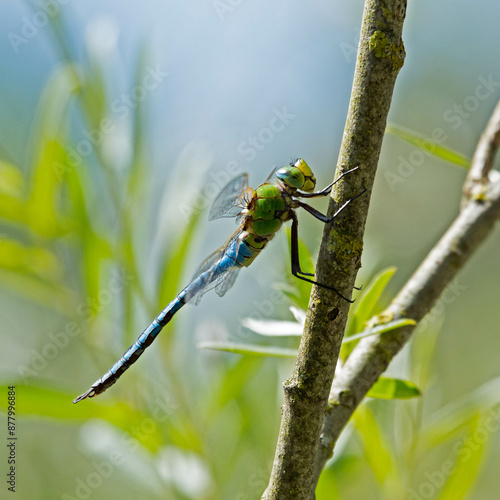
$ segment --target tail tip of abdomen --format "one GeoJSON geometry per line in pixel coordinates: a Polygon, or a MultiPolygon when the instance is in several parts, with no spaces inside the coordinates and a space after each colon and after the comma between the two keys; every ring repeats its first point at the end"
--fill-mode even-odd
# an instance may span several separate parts
{"type": "Polygon", "coordinates": [[[79,402],[88,397],[90,398],[94,396],[95,396],[96,392],[94,387],[91,387],[90,389],[73,400],[73,404],[75,404],[79,402]]]}

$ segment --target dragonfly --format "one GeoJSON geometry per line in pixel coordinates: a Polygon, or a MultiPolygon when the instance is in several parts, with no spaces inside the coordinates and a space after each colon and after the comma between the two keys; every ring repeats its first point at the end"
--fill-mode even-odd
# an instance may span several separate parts
{"type": "Polygon", "coordinates": [[[73,400],[74,403],[99,395],[112,386],[131,365],[135,363],[177,312],[188,302],[197,304],[205,293],[213,288],[221,297],[232,287],[241,268],[249,266],[273,238],[285,222],[291,221],[291,272],[297,278],[333,291],[344,300],[352,302],[332,286],[320,283],[313,279],[314,274],[303,272],[300,268],[297,208],[302,208],[324,224],[333,221],[345,207],[366,190],[347,200],[332,216],[326,216],[300,199],[329,196],[333,186],[343,177],[359,168],[355,167],[345,172],[322,190],[315,192],[316,180],[311,169],[304,159],[300,158],[293,161],[287,166],[273,170],[268,179],[254,190],[248,186],[248,175],[244,173],[234,178],[223,188],[214,201],[208,217],[211,220],[227,217],[236,218],[239,226],[222,247],[213,253],[201,263],[190,282],[159,314],[115,364],[85,392],[73,400]]]}

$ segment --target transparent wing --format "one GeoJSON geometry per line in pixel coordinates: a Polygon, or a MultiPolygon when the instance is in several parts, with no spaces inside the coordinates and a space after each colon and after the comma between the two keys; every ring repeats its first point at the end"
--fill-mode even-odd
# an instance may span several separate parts
{"type": "Polygon", "coordinates": [[[278,169],[282,167],[274,167],[271,172],[267,178],[264,183],[270,183],[272,181],[275,174],[278,169]]]}
{"type": "Polygon", "coordinates": [[[239,267],[235,267],[224,275],[224,279],[219,282],[215,288],[216,293],[221,297],[224,296],[227,291],[232,287],[236,280],[238,274],[241,268],[239,267]]]}
{"type": "Polygon", "coordinates": [[[246,208],[249,200],[248,175],[243,173],[232,180],[223,188],[214,201],[208,216],[209,221],[224,217],[235,217],[239,215],[242,210],[246,208]]]}
{"type": "Polygon", "coordinates": [[[234,283],[237,275],[240,268],[236,266],[236,260],[238,253],[240,242],[239,236],[243,230],[239,227],[231,236],[222,247],[213,253],[202,262],[194,274],[191,283],[199,278],[202,274],[207,273],[205,280],[205,285],[195,291],[192,296],[187,295],[186,299],[194,304],[198,304],[204,294],[215,287],[218,296],[223,296],[234,283]]]}

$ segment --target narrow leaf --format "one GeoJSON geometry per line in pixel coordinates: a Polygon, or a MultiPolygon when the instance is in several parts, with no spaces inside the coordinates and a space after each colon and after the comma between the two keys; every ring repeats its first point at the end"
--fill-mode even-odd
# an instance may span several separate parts
{"type": "Polygon", "coordinates": [[[29,220],[27,213],[27,206],[25,200],[19,197],[4,193],[0,193],[0,218],[12,223],[24,225],[28,224],[29,220]]]}
{"type": "Polygon", "coordinates": [[[448,162],[464,168],[470,168],[471,160],[465,156],[455,151],[445,147],[434,141],[430,140],[415,132],[400,126],[392,125],[387,125],[386,129],[386,133],[392,134],[421,149],[436,157],[448,162]]]}
{"type": "Polygon", "coordinates": [[[161,274],[161,280],[159,286],[158,301],[158,307],[162,307],[166,303],[177,293],[181,285],[180,281],[189,248],[193,243],[193,233],[203,212],[204,211],[194,211],[185,225],[181,233],[174,238],[174,242],[169,248],[167,247],[168,252],[161,261],[165,263],[161,274]]]}
{"type": "Polygon", "coordinates": [[[388,283],[396,271],[396,267],[389,267],[376,274],[365,290],[362,295],[354,305],[352,309],[352,319],[347,327],[346,336],[350,336],[363,331],[366,323],[373,315],[375,313],[375,309],[388,283]]]}
{"type": "MultiPolygon", "coordinates": [[[[122,428],[127,420],[123,413],[125,405],[121,404],[110,404],[101,400],[92,400],[92,404],[74,405],[72,402],[74,395],[61,390],[39,386],[14,384],[17,395],[17,409],[19,416],[27,416],[48,417],[66,420],[78,420],[94,418],[102,418],[122,428]]],[[[131,407],[126,410],[131,412],[131,407]]]]}
{"type": "Polygon", "coordinates": [[[378,334],[387,333],[387,332],[395,330],[404,326],[416,325],[415,321],[411,319],[400,319],[402,320],[397,320],[384,324],[373,327],[366,330],[361,333],[347,337],[343,338],[343,344],[346,344],[367,337],[378,334]]]}
{"type": "Polygon", "coordinates": [[[306,311],[302,309],[298,308],[294,306],[290,306],[290,310],[293,315],[298,323],[302,325],[306,324],[305,323],[306,315],[306,311]]]}
{"type": "Polygon", "coordinates": [[[437,500],[464,500],[468,498],[474,485],[477,481],[483,464],[487,447],[492,435],[492,431],[486,433],[485,420],[481,414],[478,414],[471,420],[468,434],[461,442],[458,448],[455,443],[454,448],[457,458],[453,467],[450,461],[449,476],[437,500]]]}
{"type": "Polygon", "coordinates": [[[500,376],[483,384],[473,391],[456,400],[451,402],[428,417],[422,438],[427,442],[429,447],[435,446],[446,438],[450,438],[456,435],[457,431],[464,427],[478,411],[489,412],[492,419],[498,423],[500,420],[500,376]]]}
{"type": "Polygon", "coordinates": [[[237,399],[249,381],[253,379],[257,371],[261,365],[260,360],[254,356],[242,356],[224,370],[218,373],[218,378],[212,379],[214,383],[213,390],[209,390],[205,392],[206,400],[200,407],[205,409],[207,421],[212,420],[228,403],[237,399]]]}
{"type": "MultiPolygon", "coordinates": [[[[64,391],[46,387],[18,384],[14,384],[16,392],[16,409],[18,417],[42,417],[55,419],[69,423],[78,423],[79,421],[100,418],[127,432],[131,432],[146,419],[147,415],[123,403],[110,403],[104,399],[93,399],[85,404],[76,405],[71,402],[75,395],[64,391]]],[[[160,433],[155,429],[154,433],[140,438],[142,444],[153,451],[157,450],[161,441],[160,433]]],[[[7,394],[7,386],[2,386],[2,393],[7,394]]],[[[0,411],[5,412],[5,407],[1,406],[0,411]]]]}
{"type": "Polygon", "coordinates": [[[50,279],[55,278],[60,278],[62,274],[62,270],[57,256],[53,253],[43,248],[32,246],[26,246],[15,240],[7,239],[0,239],[0,268],[7,269],[21,273],[27,273],[50,279]]]}
{"type": "Polygon", "coordinates": [[[296,349],[276,347],[266,346],[260,346],[234,343],[212,342],[204,342],[198,344],[198,348],[205,349],[215,350],[233,353],[245,355],[262,356],[281,357],[296,358],[298,352],[296,349]]]}
{"type": "Polygon", "coordinates": [[[390,478],[397,476],[396,467],[393,457],[394,454],[390,448],[389,443],[381,428],[377,423],[373,413],[367,404],[363,404],[355,412],[353,418],[355,429],[362,439],[362,447],[365,458],[380,486],[384,486],[389,482],[390,478]]]}
{"type": "MultiPolygon", "coordinates": [[[[352,312],[349,316],[346,330],[345,339],[351,338],[350,337],[363,331],[368,320],[374,315],[376,311],[381,309],[379,302],[382,295],[388,283],[396,271],[396,267],[389,267],[376,274],[358,300],[353,306],[352,312]]],[[[347,343],[341,347],[340,359],[345,362],[357,344],[355,342],[347,343]]]]}
{"type": "Polygon", "coordinates": [[[22,274],[4,269],[0,269],[0,281],[3,287],[15,293],[39,304],[52,309],[64,315],[69,311],[73,311],[77,303],[74,293],[69,289],[57,284],[26,274],[22,274]]]}
{"type": "MultiPolygon", "coordinates": [[[[127,190],[132,199],[139,192],[146,176],[146,171],[142,167],[146,160],[145,156],[147,151],[145,132],[147,130],[145,118],[145,102],[139,101],[133,111],[133,151],[128,179],[127,190]]],[[[143,85],[142,81],[146,73],[147,63],[147,48],[143,45],[139,51],[136,65],[135,84],[135,88],[139,88],[143,85]]]]}
{"type": "Polygon", "coordinates": [[[67,129],[69,104],[78,85],[72,65],[60,65],[51,77],[45,87],[38,105],[34,128],[35,133],[30,143],[34,145],[32,153],[32,161],[33,165],[30,190],[28,203],[29,221],[31,227],[40,234],[51,237],[57,235],[59,219],[56,208],[56,200],[58,193],[58,188],[62,180],[58,166],[64,163],[66,155],[62,145],[67,129]]]}
{"type": "Polygon", "coordinates": [[[61,179],[58,168],[56,166],[64,163],[66,154],[62,146],[55,140],[41,138],[44,142],[38,145],[39,154],[33,170],[33,178],[31,184],[31,193],[27,204],[29,215],[29,222],[31,227],[40,234],[50,237],[58,236],[60,221],[58,214],[56,202],[61,179]]]}
{"type": "Polygon", "coordinates": [[[4,160],[0,160],[0,193],[7,194],[11,196],[20,197],[24,194],[24,178],[20,169],[14,165],[4,160]]]}
{"type": "Polygon", "coordinates": [[[368,392],[366,396],[381,399],[407,399],[420,396],[420,391],[414,383],[399,379],[380,377],[368,392]]]}
{"type": "Polygon", "coordinates": [[[103,261],[111,256],[112,252],[110,243],[96,233],[92,226],[90,211],[85,202],[86,193],[90,192],[93,189],[90,182],[85,175],[85,168],[74,164],[69,155],[66,155],[64,164],[60,166],[64,173],[64,180],[67,186],[71,202],[69,211],[75,226],[75,232],[78,236],[80,240],[82,249],[82,274],[85,279],[86,290],[85,293],[90,298],[96,298],[100,289],[100,284],[99,280],[101,267],[103,261]]]}
{"type": "Polygon", "coordinates": [[[302,336],[303,327],[304,326],[296,322],[288,321],[259,320],[251,318],[246,318],[242,320],[242,325],[247,328],[260,335],[267,336],[302,336]]]}

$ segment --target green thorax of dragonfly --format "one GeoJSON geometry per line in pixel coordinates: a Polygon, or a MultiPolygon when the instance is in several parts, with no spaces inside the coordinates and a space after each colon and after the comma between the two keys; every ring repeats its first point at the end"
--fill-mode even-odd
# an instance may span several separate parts
{"type": "Polygon", "coordinates": [[[293,211],[297,204],[293,198],[298,192],[310,193],[314,191],[316,180],[312,171],[303,159],[299,159],[287,166],[280,168],[269,179],[254,190],[244,213],[242,224],[243,228],[242,239],[250,248],[253,254],[251,258],[246,259],[245,267],[251,264],[255,258],[280,229],[283,223],[293,218],[293,211]]]}

